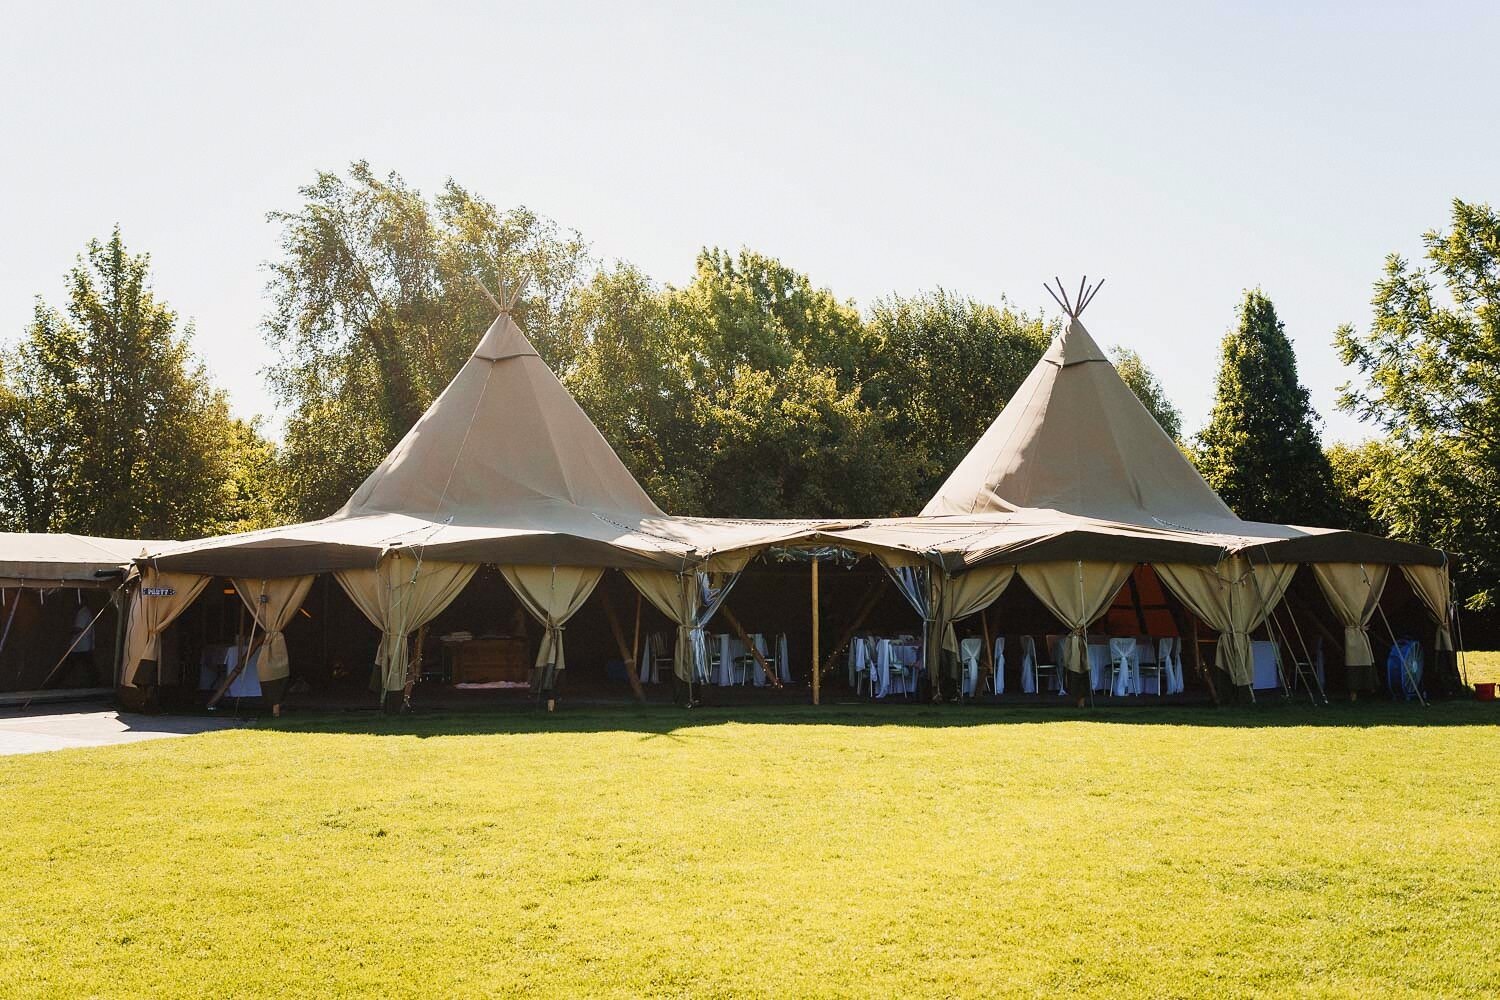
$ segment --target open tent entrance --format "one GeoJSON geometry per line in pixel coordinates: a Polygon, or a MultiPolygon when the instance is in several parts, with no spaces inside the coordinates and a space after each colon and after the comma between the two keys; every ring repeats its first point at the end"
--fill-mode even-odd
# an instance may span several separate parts
{"type": "Polygon", "coordinates": [[[116,682],[114,667],[120,635],[122,601],[117,598],[116,581],[109,581],[108,587],[0,585],[0,703],[25,703],[36,697],[99,695],[112,691],[116,682]]]}

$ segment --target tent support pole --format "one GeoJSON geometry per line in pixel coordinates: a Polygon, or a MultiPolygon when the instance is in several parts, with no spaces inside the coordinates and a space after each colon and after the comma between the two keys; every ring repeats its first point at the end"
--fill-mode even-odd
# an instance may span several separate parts
{"type": "Polygon", "coordinates": [[[421,670],[427,630],[427,623],[419,626],[416,638],[416,648],[410,661],[405,685],[403,691],[403,710],[409,711],[411,707],[411,699],[414,687],[421,670]]]}
{"type": "Polygon", "coordinates": [[[823,661],[822,672],[827,673],[833,669],[837,657],[848,648],[855,634],[867,619],[879,602],[885,583],[884,577],[877,577],[867,592],[852,623],[845,631],[838,644],[823,661]]]}
{"type": "Polygon", "coordinates": [[[812,676],[811,680],[812,702],[815,706],[820,704],[820,626],[819,603],[819,560],[814,556],[811,565],[811,605],[812,651],[811,664],[812,676]]]}
{"type": "MultiPolygon", "coordinates": [[[[604,609],[612,632],[623,661],[628,681],[635,699],[641,703],[646,702],[636,669],[631,647],[626,644],[623,628],[610,596],[607,592],[602,595],[604,609]]],[[[638,596],[636,624],[636,635],[638,643],[640,609],[638,596]]]]}
{"type": "Polygon", "coordinates": [[[991,691],[993,695],[996,690],[996,665],[988,620],[988,606],[980,612],[985,661],[988,665],[991,676],[991,691]]]}
{"type": "MultiPolygon", "coordinates": [[[[640,634],[642,610],[642,596],[637,590],[636,595],[636,604],[631,653],[627,668],[627,677],[634,677],[635,686],[639,689],[640,681],[637,666],[640,647],[640,634]]],[[[644,703],[644,691],[639,691],[640,700],[644,703]]]]}
{"type": "Polygon", "coordinates": [[[1200,677],[1205,681],[1209,690],[1213,703],[1217,708],[1221,703],[1212,676],[1211,668],[1206,668],[1202,662],[1199,627],[1197,615],[1190,612],[1190,638],[1192,646],[1193,660],[1195,668],[1200,677]]]}

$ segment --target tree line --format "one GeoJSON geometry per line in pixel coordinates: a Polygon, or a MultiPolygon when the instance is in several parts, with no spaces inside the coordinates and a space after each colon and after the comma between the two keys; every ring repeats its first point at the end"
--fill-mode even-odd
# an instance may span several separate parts
{"type": "MultiPolygon", "coordinates": [[[[777,517],[904,514],[918,511],[1044,353],[1060,321],[941,289],[883,297],[862,309],[775,258],[750,250],[704,249],[685,285],[659,284],[627,262],[596,262],[582,237],[523,207],[502,209],[451,180],[433,197],[359,162],[344,173],[320,173],[289,209],[269,214],[281,237],[270,275],[263,333],[280,357],[265,376],[287,419],[280,443],[270,441],[260,420],[236,420],[191,349],[192,331],[150,287],[148,257],[128,251],[119,231],[87,246],[68,275],[60,308],[40,299],[19,343],[0,354],[0,524],[9,529],[143,537],[188,537],[326,516],[339,507],[456,373],[495,311],[487,290],[525,278],[515,314],[533,342],[655,500],[672,513],[777,517]]],[[[1500,218],[1487,206],[1455,202],[1450,230],[1428,232],[1423,266],[1392,256],[1376,286],[1371,324],[1334,331],[1334,342],[1354,374],[1337,405],[1381,429],[1378,439],[1324,449],[1290,339],[1263,289],[1246,291],[1222,344],[1214,407],[1201,433],[1182,441],[1180,414],[1139,354],[1117,347],[1111,353],[1124,380],[1235,511],[1249,519],[1371,530],[1460,552],[1460,584],[1475,609],[1500,598],[1500,218]]]]}

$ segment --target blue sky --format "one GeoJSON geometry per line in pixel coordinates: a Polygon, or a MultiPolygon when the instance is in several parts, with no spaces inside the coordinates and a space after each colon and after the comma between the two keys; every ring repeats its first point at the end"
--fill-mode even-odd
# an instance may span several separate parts
{"type": "Polygon", "coordinates": [[[1041,284],[1051,276],[1108,278],[1087,319],[1096,339],[1139,349],[1196,430],[1210,408],[1218,342],[1243,288],[1261,285],[1284,318],[1329,438],[1359,438],[1365,429],[1332,407],[1344,371],[1329,344],[1338,323],[1363,320],[1386,253],[1419,254],[1421,232],[1446,223],[1450,201],[1500,198],[1499,4],[1181,4],[1129,10],[1118,4],[658,4],[262,4],[237,12],[190,4],[29,4],[8,9],[0,50],[0,341],[20,335],[38,293],[59,302],[64,272],[86,240],[120,223],[130,246],[153,253],[157,291],[197,325],[196,345],[242,415],[271,411],[260,371],[275,360],[257,330],[266,305],[262,264],[276,252],[267,210],[294,207],[299,184],[361,157],[430,191],[449,175],[503,206],[523,203],[582,233],[601,259],[629,258],[662,282],[685,281],[699,246],[751,247],[777,256],[855,301],[939,286],[1054,312],[1041,284]]]}

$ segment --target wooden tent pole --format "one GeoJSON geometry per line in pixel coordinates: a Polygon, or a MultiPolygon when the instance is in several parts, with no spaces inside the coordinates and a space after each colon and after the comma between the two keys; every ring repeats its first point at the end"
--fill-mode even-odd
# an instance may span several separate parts
{"type": "Polygon", "coordinates": [[[1195,667],[1200,677],[1204,679],[1208,687],[1213,702],[1216,707],[1220,705],[1220,700],[1213,680],[1211,667],[1205,667],[1202,661],[1198,622],[1198,616],[1190,612],[1191,618],[1191,641],[1193,649],[1193,659],[1195,667]]]}
{"type": "Polygon", "coordinates": [[[424,623],[418,628],[414,653],[410,660],[408,674],[403,692],[403,707],[409,710],[414,686],[419,676],[423,661],[423,654],[428,623],[424,623]]]}
{"type": "Polygon", "coordinates": [[[988,620],[988,606],[980,612],[982,633],[984,645],[984,655],[985,661],[988,665],[992,678],[992,694],[996,691],[997,687],[995,683],[996,665],[993,653],[993,647],[988,620]]]}
{"type": "Polygon", "coordinates": [[[754,643],[744,627],[726,605],[721,605],[718,611],[727,621],[741,642],[752,655],[771,685],[776,688],[783,687],[775,667],[767,661],[765,657],[754,643]]]}
{"type": "Polygon", "coordinates": [[[819,560],[814,556],[811,567],[811,604],[812,648],[811,667],[812,703],[817,706],[820,702],[820,626],[819,603],[819,560]]]}
{"type": "Polygon", "coordinates": [[[838,656],[846,650],[856,633],[879,603],[885,582],[883,578],[877,576],[866,594],[852,623],[845,631],[839,642],[823,661],[822,672],[827,673],[831,671],[838,656]]]}
{"type": "MultiPolygon", "coordinates": [[[[626,643],[623,628],[609,594],[605,592],[602,596],[604,609],[612,632],[623,660],[628,680],[633,694],[638,702],[644,703],[645,699],[634,661],[631,647],[626,643]]],[[[638,642],[640,608],[638,603],[636,625],[638,642]]]]}

